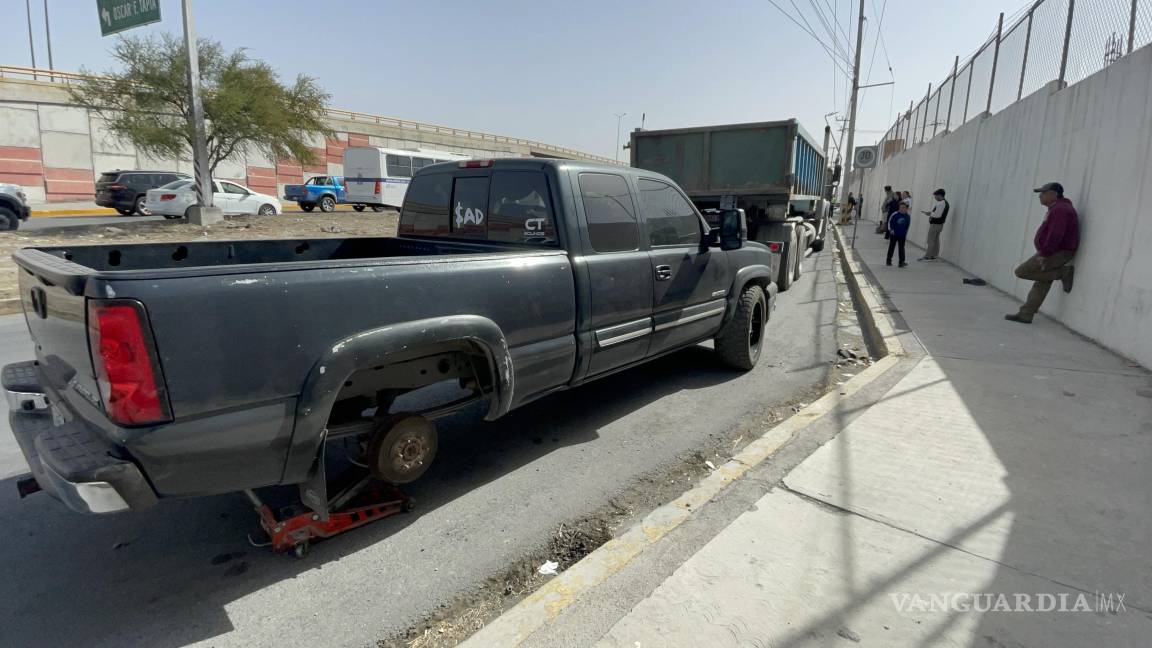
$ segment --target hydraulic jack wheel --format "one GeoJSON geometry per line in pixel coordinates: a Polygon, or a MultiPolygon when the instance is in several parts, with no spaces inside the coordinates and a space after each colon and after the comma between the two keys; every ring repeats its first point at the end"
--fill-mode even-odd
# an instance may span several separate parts
{"type": "Polygon", "coordinates": [[[276,553],[292,552],[299,559],[307,555],[312,541],[331,537],[392,515],[413,510],[415,501],[393,484],[413,481],[426,470],[435,454],[437,444],[435,427],[425,418],[415,414],[405,414],[384,418],[375,428],[366,458],[367,468],[354,467],[345,473],[335,495],[329,499],[324,445],[323,443],[309,480],[300,485],[301,506],[289,507],[278,515],[251,490],[244,491],[256,509],[262,528],[270,540],[271,546],[276,553]]]}

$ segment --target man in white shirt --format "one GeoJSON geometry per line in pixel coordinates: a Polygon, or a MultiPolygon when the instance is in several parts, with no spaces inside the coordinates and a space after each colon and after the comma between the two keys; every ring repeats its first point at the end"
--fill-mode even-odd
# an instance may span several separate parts
{"type": "Polygon", "coordinates": [[[932,193],[935,200],[932,210],[920,210],[929,217],[929,228],[925,255],[918,260],[922,261],[929,261],[936,260],[939,252],[940,242],[940,236],[951,206],[945,198],[945,190],[941,188],[932,193]]]}

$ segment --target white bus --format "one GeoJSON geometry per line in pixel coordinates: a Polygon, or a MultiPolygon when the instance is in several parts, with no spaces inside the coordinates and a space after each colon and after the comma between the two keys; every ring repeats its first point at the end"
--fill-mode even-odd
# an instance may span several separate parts
{"type": "Polygon", "coordinates": [[[344,171],[347,195],[346,202],[374,206],[389,206],[399,208],[402,204],[411,177],[421,168],[440,162],[472,159],[470,156],[427,149],[408,150],[373,147],[347,147],[344,153],[344,171]]]}

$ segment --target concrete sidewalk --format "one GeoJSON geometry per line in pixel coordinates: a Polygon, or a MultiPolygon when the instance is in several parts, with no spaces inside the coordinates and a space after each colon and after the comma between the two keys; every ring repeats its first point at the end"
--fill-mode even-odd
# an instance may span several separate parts
{"type": "MultiPolygon", "coordinates": [[[[912,262],[908,269],[884,267],[885,241],[861,222],[856,251],[877,291],[888,300],[909,355],[885,374],[884,389],[863,405],[844,402],[828,423],[839,426],[830,440],[779,479],[769,464],[749,473],[727,497],[747,500],[740,512],[707,532],[709,508],[723,509],[724,494],[697,514],[696,528],[668,535],[642,559],[557,613],[521,645],[641,647],[684,646],[1142,646],[1152,644],[1152,392],[1149,373],[1040,315],[1030,327],[1002,320],[1019,303],[993,288],[963,285],[964,272],[944,262],[912,262]]],[[[486,646],[499,619],[467,643],[486,646]]],[[[909,245],[910,259],[921,251],[909,245]]]]}

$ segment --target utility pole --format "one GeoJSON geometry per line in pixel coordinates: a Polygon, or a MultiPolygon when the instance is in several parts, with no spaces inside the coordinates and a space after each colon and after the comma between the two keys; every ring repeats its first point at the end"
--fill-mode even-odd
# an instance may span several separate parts
{"type": "MultiPolygon", "coordinates": [[[[28,34],[28,40],[30,49],[31,61],[31,65],[34,70],[36,67],[36,63],[33,36],[32,24],[30,12],[30,0],[26,0],[26,11],[28,34]]],[[[33,75],[34,80],[38,80],[38,76],[34,72],[33,75]]]]}
{"type": "MultiPolygon", "coordinates": [[[[849,169],[849,165],[853,155],[854,137],[858,105],[859,81],[859,76],[861,57],[864,20],[864,0],[860,0],[857,31],[857,40],[854,60],[852,83],[852,91],[845,153],[842,174],[842,178],[846,180],[849,169]]],[[[847,204],[847,196],[849,192],[849,182],[841,181],[841,205],[847,204]]]]}
{"type": "Polygon", "coordinates": [[[621,114],[612,113],[617,117],[618,121],[616,136],[615,159],[617,163],[619,162],[620,142],[620,135],[622,119],[628,113],[619,113],[621,114]]]}
{"type": "MultiPolygon", "coordinates": [[[[44,0],[44,15],[46,36],[49,70],[54,72],[54,66],[52,50],[49,13],[48,4],[48,0],[44,0]]],[[[50,77],[54,82],[54,74],[50,77]]]]}
{"type": "Polygon", "coordinates": [[[211,175],[208,163],[203,107],[199,91],[198,46],[195,33],[191,4],[191,0],[182,0],[183,22],[188,68],[188,81],[190,97],[190,110],[189,119],[193,134],[193,158],[197,204],[189,209],[189,223],[204,225],[222,221],[223,217],[221,210],[213,206],[213,188],[211,175]]]}

